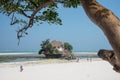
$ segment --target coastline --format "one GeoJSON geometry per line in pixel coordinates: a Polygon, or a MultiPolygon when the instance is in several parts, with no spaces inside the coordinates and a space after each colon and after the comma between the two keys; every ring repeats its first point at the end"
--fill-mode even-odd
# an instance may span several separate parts
{"type": "Polygon", "coordinates": [[[40,55],[36,52],[9,52],[5,53],[1,53],[0,56],[0,65],[1,63],[0,67],[5,67],[10,66],[8,67],[13,66],[11,67],[15,66],[13,67],[18,66],[21,64],[26,65],[32,65],[41,64],[39,65],[44,64],[52,64],[56,63],[54,64],[59,63],[66,63],[77,62],[77,59],[79,59],[79,62],[90,61],[90,60],[93,61],[98,61],[102,60],[98,57],[96,52],[73,52],[74,56],[75,54],[76,59],[70,60],[60,59],[62,58],[54,59],[49,59],[45,58],[45,57],[44,55],[40,55]]]}
{"type": "Polygon", "coordinates": [[[20,59],[16,59],[8,62],[1,62],[0,64],[0,68],[5,67],[15,67],[21,65],[29,66],[33,65],[37,65],[50,64],[55,64],[68,63],[78,63],[85,62],[89,62],[102,61],[102,59],[98,58],[89,58],[79,59],[79,61],[76,59],[72,60],[60,59],[47,59],[35,60],[33,57],[33,60],[29,60],[25,59],[25,60],[20,59]]]}
{"type": "MultiPolygon", "coordinates": [[[[44,55],[40,55],[36,52],[8,52],[6,53],[5,51],[4,53],[0,53],[0,63],[3,62],[21,62],[25,61],[23,62],[28,61],[34,61],[45,60],[46,59],[44,55]]],[[[73,53],[75,57],[78,58],[82,59],[91,58],[100,58],[98,57],[96,52],[73,52],[72,55],[73,53]]]]}

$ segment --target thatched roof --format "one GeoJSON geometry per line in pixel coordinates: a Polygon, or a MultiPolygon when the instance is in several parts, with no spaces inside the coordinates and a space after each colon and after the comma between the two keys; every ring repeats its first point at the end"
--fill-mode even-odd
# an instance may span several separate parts
{"type": "Polygon", "coordinates": [[[51,45],[54,47],[62,47],[62,45],[63,47],[62,42],[54,40],[54,41],[51,42],[51,45]]]}

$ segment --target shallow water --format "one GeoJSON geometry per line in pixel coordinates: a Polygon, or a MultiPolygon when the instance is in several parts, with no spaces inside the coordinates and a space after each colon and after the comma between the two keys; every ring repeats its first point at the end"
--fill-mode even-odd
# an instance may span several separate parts
{"type": "MultiPolygon", "coordinates": [[[[0,52],[0,56],[25,56],[23,57],[31,56],[35,57],[40,56],[38,57],[43,57],[43,55],[39,55],[38,52],[0,52]]],[[[97,52],[73,52],[73,55],[76,57],[84,58],[91,57],[91,58],[98,57],[97,54],[97,52]]]]}
{"type": "MultiPolygon", "coordinates": [[[[34,61],[42,59],[46,58],[45,57],[44,55],[39,55],[38,52],[0,52],[0,58],[6,59],[9,58],[7,61],[8,62],[13,62],[26,61],[34,61]]],[[[98,52],[73,52],[73,55],[77,58],[83,59],[94,58],[98,58],[97,53],[98,52]]]]}

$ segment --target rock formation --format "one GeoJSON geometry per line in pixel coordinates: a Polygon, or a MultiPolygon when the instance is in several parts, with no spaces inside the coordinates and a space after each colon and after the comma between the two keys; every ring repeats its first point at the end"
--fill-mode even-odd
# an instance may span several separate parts
{"type": "Polygon", "coordinates": [[[113,71],[114,69],[115,71],[120,73],[120,67],[116,65],[117,61],[116,59],[117,59],[115,56],[114,51],[110,50],[106,50],[102,49],[98,52],[98,56],[104,60],[108,61],[113,67],[113,71]]]}
{"type": "Polygon", "coordinates": [[[71,51],[68,50],[64,48],[64,44],[62,44],[62,42],[54,40],[55,41],[49,42],[50,43],[45,46],[47,47],[42,48],[39,52],[40,54],[44,54],[47,58],[59,58],[72,59],[74,58],[74,56],[71,51]],[[49,46],[49,47],[46,46],[50,45],[49,46]]]}

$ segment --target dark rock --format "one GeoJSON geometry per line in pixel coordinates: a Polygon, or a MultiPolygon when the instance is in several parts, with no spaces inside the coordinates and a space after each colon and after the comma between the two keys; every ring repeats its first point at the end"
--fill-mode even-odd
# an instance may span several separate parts
{"type": "Polygon", "coordinates": [[[44,48],[39,51],[39,53],[43,54],[47,57],[45,58],[59,58],[72,59],[74,58],[74,56],[71,51],[68,50],[64,48],[64,44],[63,46],[62,42],[54,40],[55,41],[50,42],[51,49],[49,48],[44,48]]]}
{"type": "Polygon", "coordinates": [[[99,49],[98,56],[104,60],[108,61],[113,67],[113,71],[114,69],[115,71],[120,73],[120,66],[117,65],[117,61],[118,61],[113,50],[109,50],[101,49],[100,51],[99,49]]]}
{"type": "Polygon", "coordinates": [[[61,58],[62,54],[45,54],[46,58],[61,58]]]}

